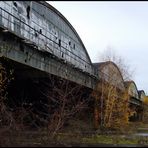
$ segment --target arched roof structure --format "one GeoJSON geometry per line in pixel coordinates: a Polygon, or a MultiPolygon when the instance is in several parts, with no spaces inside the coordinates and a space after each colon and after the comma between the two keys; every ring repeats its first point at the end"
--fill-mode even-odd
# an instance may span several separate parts
{"type": "Polygon", "coordinates": [[[144,90],[138,90],[138,94],[141,101],[142,100],[143,102],[145,95],[146,97],[144,90]]]}
{"type": "Polygon", "coordinates": [[[104,80],[115,85],[120,89],[123,90],[125,89],[124,84],[123,76],[122,75],[119,68],[118,67],[115,63],[111,61],[106,61],[108,62],[93,63],[94,67],[98,69],[98,74],[101,80],[104,80]]]}
{"type": "Polygon", "coordinates": [[[139,99],[139,96],[137,87],[134,81],[125,81],[124,83],[129,95],[132,97],[139,99]]]}
{"type": "Polygon", "coordinates": [[[95,74],[94,73],[94,69],[93,69],[91,60],[87,51],[80,37],[74,28],[66,18],[55,8],[46,2],[44,1],[10,1],[6,2],[4,1],[0,1],[0,7],[4,12],[9,14],[11,16],[9,17],[4,19],[0,19],[1,24],[6,28],[14,33],[18,36],[22,38],[26,43],[30,43],[31,44],[39,50],[44,52],[49,53],[61,60],[62,60],[66,63],[70,64],[72,67],[77,68],[82,71],[88,73],[91,75],[95,74]],[[12,25],[8,25],[7,20],[7,19],[12,21],[10,21],[12,25]],[[18,24],[14,23],[16,18],[18,24]]]}
{"type": "Polygon", "coordinates": [[[76,36],[79,41],[81,44],[88,58],[90,63],[91,63],[91,60],[87,51],[80,37],[74,28],[68,20],[55,8],[48,3],[44,1],[39,1],[37,2],[45,6],[51,10],[63,20],[70,28],[76,36]]]}
{"type": "Polygon", "coordinates": [[[76,37],[78,41],[81,45],[85,53],[84,57],[85,55],[88,61],[87,62],[92,65],[92,63],[88,53],[80,37],[77,32],[68,20],[55,8],[48,3],[44,1],[39,1],[38,3],[43,5],[44,6],[45,6],[50,10],[56,14],[71,30],[73,34],[74,32],[74,34],[76,37]]]}

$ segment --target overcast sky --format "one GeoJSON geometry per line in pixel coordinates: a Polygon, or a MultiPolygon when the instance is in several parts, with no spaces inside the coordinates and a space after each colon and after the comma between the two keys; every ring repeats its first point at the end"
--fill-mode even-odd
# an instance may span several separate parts
{"type": "Polygon", "coordinates": [[[79,35],[83,42],[91,59],[92,62],[99,62],[99,56],[106,48],[110,47],[114,49],[117,54],[124,58],[127,63],[134,71],[134,75],[133,79],[135,82],[139,90],[143,89],[148,95],[148,67],[147,63],[148,56],[147,58],[148,52],[148,2],[141,2],[133,1],[129,2],[119,1],[110,1],[112,2],[106,1],[102,2],[90,1],[68,1],[70,2],[64,1],[47,1],[65,16],[75,29],[79,35]]]}

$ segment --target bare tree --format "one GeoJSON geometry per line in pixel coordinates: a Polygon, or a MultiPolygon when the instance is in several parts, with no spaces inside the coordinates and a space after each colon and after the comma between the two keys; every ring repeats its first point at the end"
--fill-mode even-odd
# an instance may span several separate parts
{"type": "Polygon", "coordinates": [[[7,98],[8,100],[7,95],[8,95],[7,88],[9,84],[13,78],[12,76],[13,74],[12,70],[8,68],[8,70],[4,63],[0,62],[0,136],[1,134],[0,139],[0,144],[1,146],[5,145],[9,145],[10,143],[9,144],[10,137],[5,137],[4,134],[10,132],[10,130],[14,128],[15,124],[15,123],[12,113],[10,109],[7,105],[7,98]]]}
{"type": "Polygon", "coordinates": [[[116,51],[111,47],[107,47],[106,50],[105,50],[101,53],[100,54],[100,61],[104,62],[107,61],[111,61],[115,63],[117,65],[121,72],[123,77],[124,81],[132,80],[134,76],[135,70],[136,69],[131,67],[131,66],[127,61],[127,59],[124,59],[122,56],[118,55],[116,51]]]}
{"type": "Polygon", "coordinates": [[[131,78],[131,74],[128,70],[128,66],[124,65],[124,60],[120,57],[117,56],[114,52],[110,50],[110,51],[107,50],[103,53],[102,58],[104,62],[103,62],[99,64],[98,62],[98,71],[100,76],[100,80],[96,86],[95,91],[94,89],[93,95],[95,99],[95,119],[96,117],[95,123],[95,127],[98,128],[100,124],[102,126],[100,127],[112,128],[116,128],[120,129],[120,128],[125,126],[128,125],[129,116],[131,116],[132,112],[129,107],[129,98],[128,93],[125,89],[124,84],[124,80],[131,78]],[[108,62],[109,63],[115,63],[113,64],[117,66],[109,66],[108,62]],[[117,70],[114,69],[114,67],[118,67],[117,70]],[[101,67],[100,69],[101,65],[103,65],[102,68],[101,67]],[[125,78],[123,80],[122,76],[123,77],[125,78]],[[107,65],[108,63],[108,66],[104,66],[107,65]]]}
{"type": "Polygon", "coordinates": [[[26,79],[22,81],[19,85],[14,85],[21,88],[22,87],[19,92],[16,90],[12,92],[16,95],[13,100],[12,98],[11,100],[13,105],[14,110],[13,112],[16,122],[19,126],[17,126],[18,128],[25,127],[25,125],[28,127],[34,127],[40,130],[42,127],[47,128],[48,133],[50,137],[54,137],[59,130],[67,123],[69,119],[73,118],[79,113],[86,109],[87,109],[90,98],[89,93],[90,95],[90,90],[81,85],[75,83],[52,75],[46,76],[48,77],[37,79],[26,79]],[[18,92],[18,94],[14,93],[18,92]],[[19,98],[22,97],[21,99],[19,98]]]}
{"type": "MultiPolygon", "coordinates": [[[[50,86],[51,90],[47,91],[47,99],[48,97],[50,107],[48,108],[52,111],[49,111],[50,117],[49,116],[48,130],[51,136],[52,134],[53,138],[57,132],[61,129],[68,120],[74,117],[74,116],[88,107],[88,103],[90,100],[88,91],[82,86],[63,79],[56,79],[52,77],[51,76],[50,86]],[[52,104],[52,108],[51,106],[52,104]]],[[[45,81],[47,87],[49,85],[45,81]]]]}
{"type": "Polygon", "coordinates": [[[128,100],[129,98],[127,93],[122,90],[119,89],[117,85],[118,84],[112,84],[112,79],[111,75],[108,80],[108,81],[103,80],[103,79],[98,83],[94,92],[93,93],[94,98],[96,99],[97,105],[95,105],[96,114],[98,114],[98,116],[96,116],[96,120],[95,127],[98,128],[100,124],[101,126],[102,127],[107,128],[111,128],[120,129],[121,127],[124,128],[128,123],[130,112],[128,100]]]}
{"type": "Polygon", "coordinates": [[[58,131],[62,129],[68,122],[68,120],[74,118],[78,114],[84,111],[88,108],[88,106],[90,99],[90,90],[81,85],[75,83],[52,75],[46,75],[46,77],[37,78],[25,77],[21,79],[16,77],[16,70],[13,75],[9,68],[7,70],[0,62],[0,125],[1,131],[0,129],[1,135],[4,130],[4,127],[6,127],[5,131],[11,128],[20,131],[24,130],[31,129],[41,130],[46,128],[47,133],[50,137],[54,137],[58,131]],[[11,82],[12,79],[12,74],[14,77],[14,81],[11,82]],[[8,89],[9,81],[11,84],[8,89]]]}

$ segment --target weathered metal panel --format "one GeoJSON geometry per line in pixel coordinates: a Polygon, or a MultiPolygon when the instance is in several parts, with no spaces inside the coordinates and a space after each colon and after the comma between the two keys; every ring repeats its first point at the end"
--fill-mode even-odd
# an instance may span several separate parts
{"type": "Polygon", "coordinates": [[[49,52],[70,63],[86,72],[90,73],[90,74],[94,75],[94,70],[85,49],[84,49],[82,44],[81,43],[78,38],[67,23],[57,14],[53,11],[46,7],[47,6],[42,5],[35,1],[8,1],[10,2],[1,1],[0,4],[0,24],[16,34],[21,37],[28,40],[37,45],[38,49],[39,50],[49,52]]]}

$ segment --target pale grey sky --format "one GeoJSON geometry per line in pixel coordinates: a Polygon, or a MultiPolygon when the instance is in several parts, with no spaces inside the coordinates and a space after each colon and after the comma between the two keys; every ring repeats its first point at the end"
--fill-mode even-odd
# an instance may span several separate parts
{"type": "Polygon", "coordinates": [[[148,2],[129,1],[110,1],[112,2],[106,1],[73,1],[47,1],[61,13],[65,16],[75,29],[79,35],[83,42],[92,61],[93,62],[99,62],[99,54],[104,51],[107,47],[111,47],[116,51],[118,55],[122,56],[125,60],[131,67],[131,69],[135,69],[133,80],[134,80],[139,90],[143,89],[148,95],[148,80],[147,76],[148,70],[147,62],[148,48],[148,2]]]}

